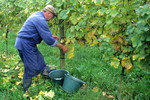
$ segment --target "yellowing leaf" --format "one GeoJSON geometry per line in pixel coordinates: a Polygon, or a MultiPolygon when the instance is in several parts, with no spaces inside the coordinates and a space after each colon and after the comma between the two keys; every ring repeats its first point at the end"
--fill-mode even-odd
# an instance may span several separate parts
{"type": "Polygon", "coordinates": [[[145,57],[140,57],[139,60],[145,59],[145,57]]]}
{"type": "Polygon", "coordinates": [[[106,92],[102,92],[102,95],[105,96],[106,96],[106,92]]]}
{"type": "Polygon", "coordinates": [[[20,82],[16,82],[15,84],[17,85],[21,84],[21,80],[20,82]]]}
{"type": "Polygon", "coordinates": [[[41,91],[40,90],[39,95],[43,95],[44,93],[45,92],[41,91]]]}
{"type": "Polygon", "coordinates": [[[27,90],[23,95],[23,97],[29,97],[29,92],[27,90]]]}
{"type": "Polygon", "coordinates": [[[94,92],[98,92],[99,90],[99,88],[97,87],[95,87],[91,90],[94,92]]]}
{"type": "Polygon", "coordinates": [[[27,13],[29,12],[27,8],[24,10],[24,13],[28,14],[27,13]]]}
{"type": "Polygon", "coordinates": [[[41,76],[41,74],[39,74],[35,77],[40,78],[41,76]]]}
{"type": "Polygon", "coordinates": [[[94,39],[92,44],[90,45],[93,46],[98,44],[98,40],[96,39],[94,39]]]}
{"type": "Polygon", "coordinates": [[[18,70],[19,68],[19,66],[16,66],[15,70],[18,70]]]}
{"type": "Polygon", "coordinates": [[[120,44],[113,44],[113,48],[117,51],[120,50],[121,46],[120,44]]]}
{"type": "Polygon", "coordinates": [[[18,78],[21,78],[22,80],[23,76],[23,72],[21,72],[18,74],[18,78]]]}
{"type": "Polygon", "coordinates": [[[66,40],[65,44],[67,45],[67,44],[71,42],[72,41],[68,38],[64,39],[66,40]]]}
{"type": "Polygon", "coordinates": [[[38,100],[36,99],[35,99],[37,96],[36,97],[33,99],[31,96],[30,99],[30,100],[38,100]]]}
{"type": "Polygon", "coordinates": [[[84,89],[87,88],[88,85],[87,84],[83,84],[82,88],[84,89]]]}
{"type": "Polygon", "coordinates": [[[102,95],[108,97],[106,98],[115,99],[115,97],[106,93],[104,90],[102,93],[102,95]]]}
{"type": "Polygon", "coordinates": [[[3,33],[2,36],[4,38],[6,38],[6,33],[3,33]]]}
{"type": "Polygon", "coordinates": [[[67,46],[69,50],[67,54],[67,57],[70,59],[74,57],[74,45],[72,44],[70,44],[67,46]]]}
{"type": "Polygon", "coordinates": [[[111,60],[111,66],[115,67],[113,68],[118,68],[119,64],[120,64],[120,60],[117,58],[113,57],[111,60]]]}
{"type": "Polygon", "coordinates": [[[3,72],[5,73],[9,71],[9,69],[2,69],[2,73],[3,72]]]}
{"type": "Polygon", "coordinates": [[[104,0],[92,0],[95,4],[96,5],[101,5],[103,1],[104,0]]]}
{"type": "Polygon", "coordinates": [[[10,77],[5,77],[7,78],[2,78],[2,83],[5,83],[10,82],[10,77]]]}
{"type": "Polygon", "coordinates": [[[37,85],[34,83],[31,85],[34,87],[37,85]]]}
{"type": "Polygon", "coordinates": [[[107,98],[114,99],[115,99],[115,97],[111,95],[108,95],[107,98]]]}
{"type": "Polygon", "coordinates": [[[16,86],[13,86],[10,90],[10,91],[14,91],[17,90],[16,86]]]}
{"type": "Polygon", "coordinates": [[[77,19],[78,23],[82,17],[83,16],[79,16],[77,19]]]}
{"type": "Polygon", "coordinates": [[[140,55],[133,55],[132,58],[132,60],[137,60],[139,56],[140,55]]]}
{"type": "Polygon", "coordinates": [[[44,92],[44,96],[50,99],[54,97],[55,93],[51,90],[49,92],[45,91],[47,92],[44,92]]]}
{"type": "Polygon", "coordinates": [[[11,75],[11,78],[14,78],[15,76],[16,75],[11,75]]]}
{"type": "Polygon", "coordinates": [[[122,67],[124,67],[128,70],[130,70],[133,66],[131,62],[129,57],[125,57],[127,58],[123,58],[121,62],[122,67]]]}
{"type": "Polygon", "coordinates": [[[69,19],[72,23],[73,25],[74,23],[74,25],[78,23],[78,21],[76,20],[78,16],[76,12],[72,13],[72,14],[69,19]]]}
{"type": "Polygon", "coordinates": [[[30,100],[42,100],[38,98],[40,97],[39,96],[35,96],[34,98],[30,97],[30,100]]]}
{"type": "Polygon", "coordinates": [[[74,57],[74,53],[72,52],[68,54],[68,58],[70,59],[74,57]]]}
{"type": "Polygon", "coordinates": [[[84,46],[84,42],[80,40],[77,41],[78,43],[79,44],[82,46],[84,46]]]}
{"type": "Polygon", "coordinates": [[[41,100],[43,98],[42,96],[47,97],[45,98],[52,99],[54,97],[55,93],[51,90],[49,92],[45,91],[47,92],[40,91],[38,95],[39,96],[35,96],[37,97],[33,99],[36,100],[38,97],[38,100],[41,100]],[[40,98],[41,98],[41,99],[40,99],[40,98]]]}
{"type": "Polygon", "coordinates": [[[61,39],[60,43],[64,43],[66,41],[63,39],[61,39]]]}
{"type": "Polygon", "coordinates": [[[37,97],[38,98],[33,100],[46,100],[42,97],[44,96],[41,96],[41,95],[37,97]]]}
{"type": "Polygon", "coordinates": [[[133,55],[132,58],[132,60],[141,60],[145,58],[145,56],[143,55],[133,55]]]}
{"type": "Polygon", "coordinates": [[[99,17],[100,15],[101,17],[101,13],[100,10],[97,11],[99,17]]]}

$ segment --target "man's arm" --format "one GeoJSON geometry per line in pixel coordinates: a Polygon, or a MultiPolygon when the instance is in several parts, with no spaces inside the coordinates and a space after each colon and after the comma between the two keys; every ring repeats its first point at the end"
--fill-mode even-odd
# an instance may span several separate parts
{"type": "Polygon", "coordinates": [[[64,54],[65,53],[68,51],[68,47],[60,43],[57,43],[55,46],[63,50],[64,54]]]}

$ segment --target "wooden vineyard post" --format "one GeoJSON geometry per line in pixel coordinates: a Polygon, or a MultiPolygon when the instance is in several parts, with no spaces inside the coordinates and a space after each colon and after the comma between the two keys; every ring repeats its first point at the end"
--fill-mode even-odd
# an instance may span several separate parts
{"type": "Polygon", "coordinates": [[[6,56],[8,56],[8,37],[9,29],[7,27],[6,34],[5,40],[6,42],[6,46],[5,53],[6,51],[6,56]]]}
{"type": "MultiPolygon", "coordinates": [[[[60,68],[63,69],[65,68],[65,54],[60,48],[60,68]]],[[[60,30],[60,38],[63,40],[65,37],[64,31],[64,27],[63,20],[59,20],[59,22],[60,28],[59,26],[60,30]]],[[[63,44],[64,44],[64,43],[63,42],[63,44]]]]}

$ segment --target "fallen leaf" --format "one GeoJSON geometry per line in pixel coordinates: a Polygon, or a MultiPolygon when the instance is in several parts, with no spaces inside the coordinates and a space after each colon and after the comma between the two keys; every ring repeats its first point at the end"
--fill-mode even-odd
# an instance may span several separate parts
{"type": "Polygon", "coordinates": [[[14,91],[18,89],[14,86],[10,89],[10,91],[14,91]]]}
{"type": "Polygon", "coordinates": [[[111,99],[115,99],[115,97],[111,95],[107,95],[106,97],[111,99]]]}
{"type": "Polygon", "coordinates": [[[15,84],[17,85],[21,84],[21,80],[20,82],[16,82],[15,84]]]}
{"type": "Polygon", "coordinates": [[[18,74],[18,78],[22,79],[23,77],[23,72],[21,72],[18,74]]]}
{"type": "Polygon", "coordinates": [[[27,90],[23,95],[23,97],[29,97],[29,92],[27,90]]]}
{"type": "Polygon", "coordinates": [[[11,75],[11,78],[14,78],[15,76],[16,75],[11,75]]]}
{"type": "Polygon", "coordinates": [[[40,78],[42,76],[39,74],[35,77],[40,78]]]}
{"type": "Polygon", "coordinates": [[[50,99],[54,97],[55,94],[54,93],[51,89],[48,93],[47,90],[45,93],[44,91],[44,96],[50,99]]]}
{"type": "Polygon", "coordinates": [[[2,73],[3,72],[5,73],[9,71],[9,69],[2,69],[2,73]]]}
{"type": "Polygon", "coordinates": [[[37,98],[39,98],[40,97],[36,96],[34,98],[30,97],[30,100],[41,100],[37,98]]]}
{"type": "Polygon", "coordinates": [[[43,95],[44,93],[45,92],[41,91],[40,90],[39,95],[43,95]]]}
{"type": "Polygon", "coordinates": [[[99,88],[97,87],[95,87],[91,90],[94,92],[98,92],[99,90],[99,88]]]}
{"type": "Polygon", "coordinates": [[[37,85],[34,83],[31,85],[34,87],[37,85]]]}
{"type": "Polygon", "coordinates": [[[102,92],[103,96],[106,96],[106,92],[102,92]]]}
{"type": "Polygon", "coordinates": [[[19,66],[16,66],[15,70],[18,70],[19,68],[19,66]]]}
{"type": "Polygon", "coordinates": [[[87,88],[88,85],[87,84],[83,84],[82,88],[84,89],[87,88]]]}
{"type": "Polygon", "coordinates": [[[8,78],[2,78],[2,83],[6,83],[11,81],[9,81],[10,79],[10,77],[6,77],[8,78]]]}
{"type": "Polygon", "coordinates": [[[44,99],[41,95],[37,97],[39,98],[37,99],[33,99],[36,100],[44,100],[44,99]]]}

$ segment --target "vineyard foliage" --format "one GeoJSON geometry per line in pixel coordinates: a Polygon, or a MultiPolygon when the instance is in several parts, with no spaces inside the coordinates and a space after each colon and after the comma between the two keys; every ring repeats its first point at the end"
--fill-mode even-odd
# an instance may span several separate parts
{"type": "Polygon", "coordinates": [[[58,34],[60,30],[58,30],[61,25],[64,25],[65,29],[65,39],[60,41],[65,41],[71,50],[69,54],[68,54],[70,59],[74,56],[73,51],[74,51],[74,47],[73,43],[77,41],[80,44],[86,46],[88,45],[91,46],[97,45],[99,47],[100,53],[103,57],[103,59],[110,63],[113,67],[117,68],[121,66],[127,69],[128,71],[133,68],[134,65],[137,65],[142,68],[147,68],[150,64],[150,29],[149,31],[150,23],[150,4],[149,0],[16,0],[1,0],[0,7],[0,17],[1,17],[0,21],[1,23],[0,28],[4,34],[0,37],[4,38],[7,30],[11,31],[15,31],[17,32],[24,22],[29,15],[36,11],[41,10],[47,4],[51,4],[56,7],[58,13],[58,17],[50,21],[50,28],[54,34],[58,34]],[[63,20],[63,22],[59,23],[60,20],[63,20]]]}

